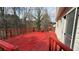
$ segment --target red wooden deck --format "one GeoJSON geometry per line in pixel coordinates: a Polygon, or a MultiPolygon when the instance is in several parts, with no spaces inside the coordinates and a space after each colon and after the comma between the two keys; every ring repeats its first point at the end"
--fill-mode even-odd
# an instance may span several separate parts
{"type": "Polygon", "coordinates": [[[33,33],[21,35],[18,36],[13,38],[10,38],[6,41],[16,46],[18,46],[19,50],[24,51],[25,50],[30,51],[34,50],[32,51],[48,51],[49,49],[49,41],[47,37],[48,37],[47,33],[37,32],[33,32],[33,33]]]}
{"type": "Polygon", "coordinates": [[[16,47],[17,45],[18,49],[18,50],[23,51],[50,51],[48,50],[53,51],[57,51],[58,49],[58,51],[62,50],[69,51],[73,49],[71,49],[65,45],[63,44],[58,40],[56,35],[55,32],[33,32],[29,34],[22,34],[15,37],[9,38],[5,41],[10,44],[11,44],[16,47]]]}

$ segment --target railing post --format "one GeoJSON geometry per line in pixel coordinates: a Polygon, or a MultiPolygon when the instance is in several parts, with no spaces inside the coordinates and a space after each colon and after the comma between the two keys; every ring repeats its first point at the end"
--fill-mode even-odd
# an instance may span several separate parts
{"type": "Polygon", "coordinates": [[[4,29],[5,32],[5,34],[4,33],[5,36],[4,39],[8,38],[8,30],[7,29],[4,29]],[[6,35],[5,35],[6,34],[6,35]]]}
{"type": "Polygon", "coordinates": [[[51,51],[51,38],[49,36],[49,51],[51,51]]]}
{"type": "Polygon", "coordinates": [[[12,34],[12,29],[10,29],[10,37],[14,36],[12,34]]]}

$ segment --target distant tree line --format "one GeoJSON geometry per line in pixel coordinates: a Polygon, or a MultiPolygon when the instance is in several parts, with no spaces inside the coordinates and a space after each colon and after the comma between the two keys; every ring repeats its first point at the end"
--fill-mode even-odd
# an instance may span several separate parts
{"type": "Polygon", "coordinates": [[[6,28],[4,29],[11,28],[21,28],[25,27],[26,29],[29,28],[27,29],[32,29],[32,27],[36,27],[38,31],[39,30],[42,28],[47,29],[51,21],[49,20],[51,20],[47,10],[47,8],[41,7],[0,7],[0,28],[6,28]]]}

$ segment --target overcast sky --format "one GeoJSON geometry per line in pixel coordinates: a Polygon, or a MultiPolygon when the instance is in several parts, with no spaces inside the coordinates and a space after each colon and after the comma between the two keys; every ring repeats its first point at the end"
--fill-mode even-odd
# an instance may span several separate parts
{"type": "Polygon", "coordinates": [[[56,8],[54,7],[48,7],[47,9],[49,14],[51,18],[51,21],[54,22],[55,22],[56,12],[56,8]]]}

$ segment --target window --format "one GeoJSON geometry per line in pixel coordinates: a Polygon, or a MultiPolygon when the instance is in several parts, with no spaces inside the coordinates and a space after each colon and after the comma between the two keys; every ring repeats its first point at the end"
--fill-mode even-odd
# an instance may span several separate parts
{"type": "Polygon", "coordinates": [[[73,10],[69,13],[66,15],[66,24],[65,37],[65,44],[69,46],[70,48],[72,34],[73,30],[74,19],[75,13],[75,9],[73,10]]]}

